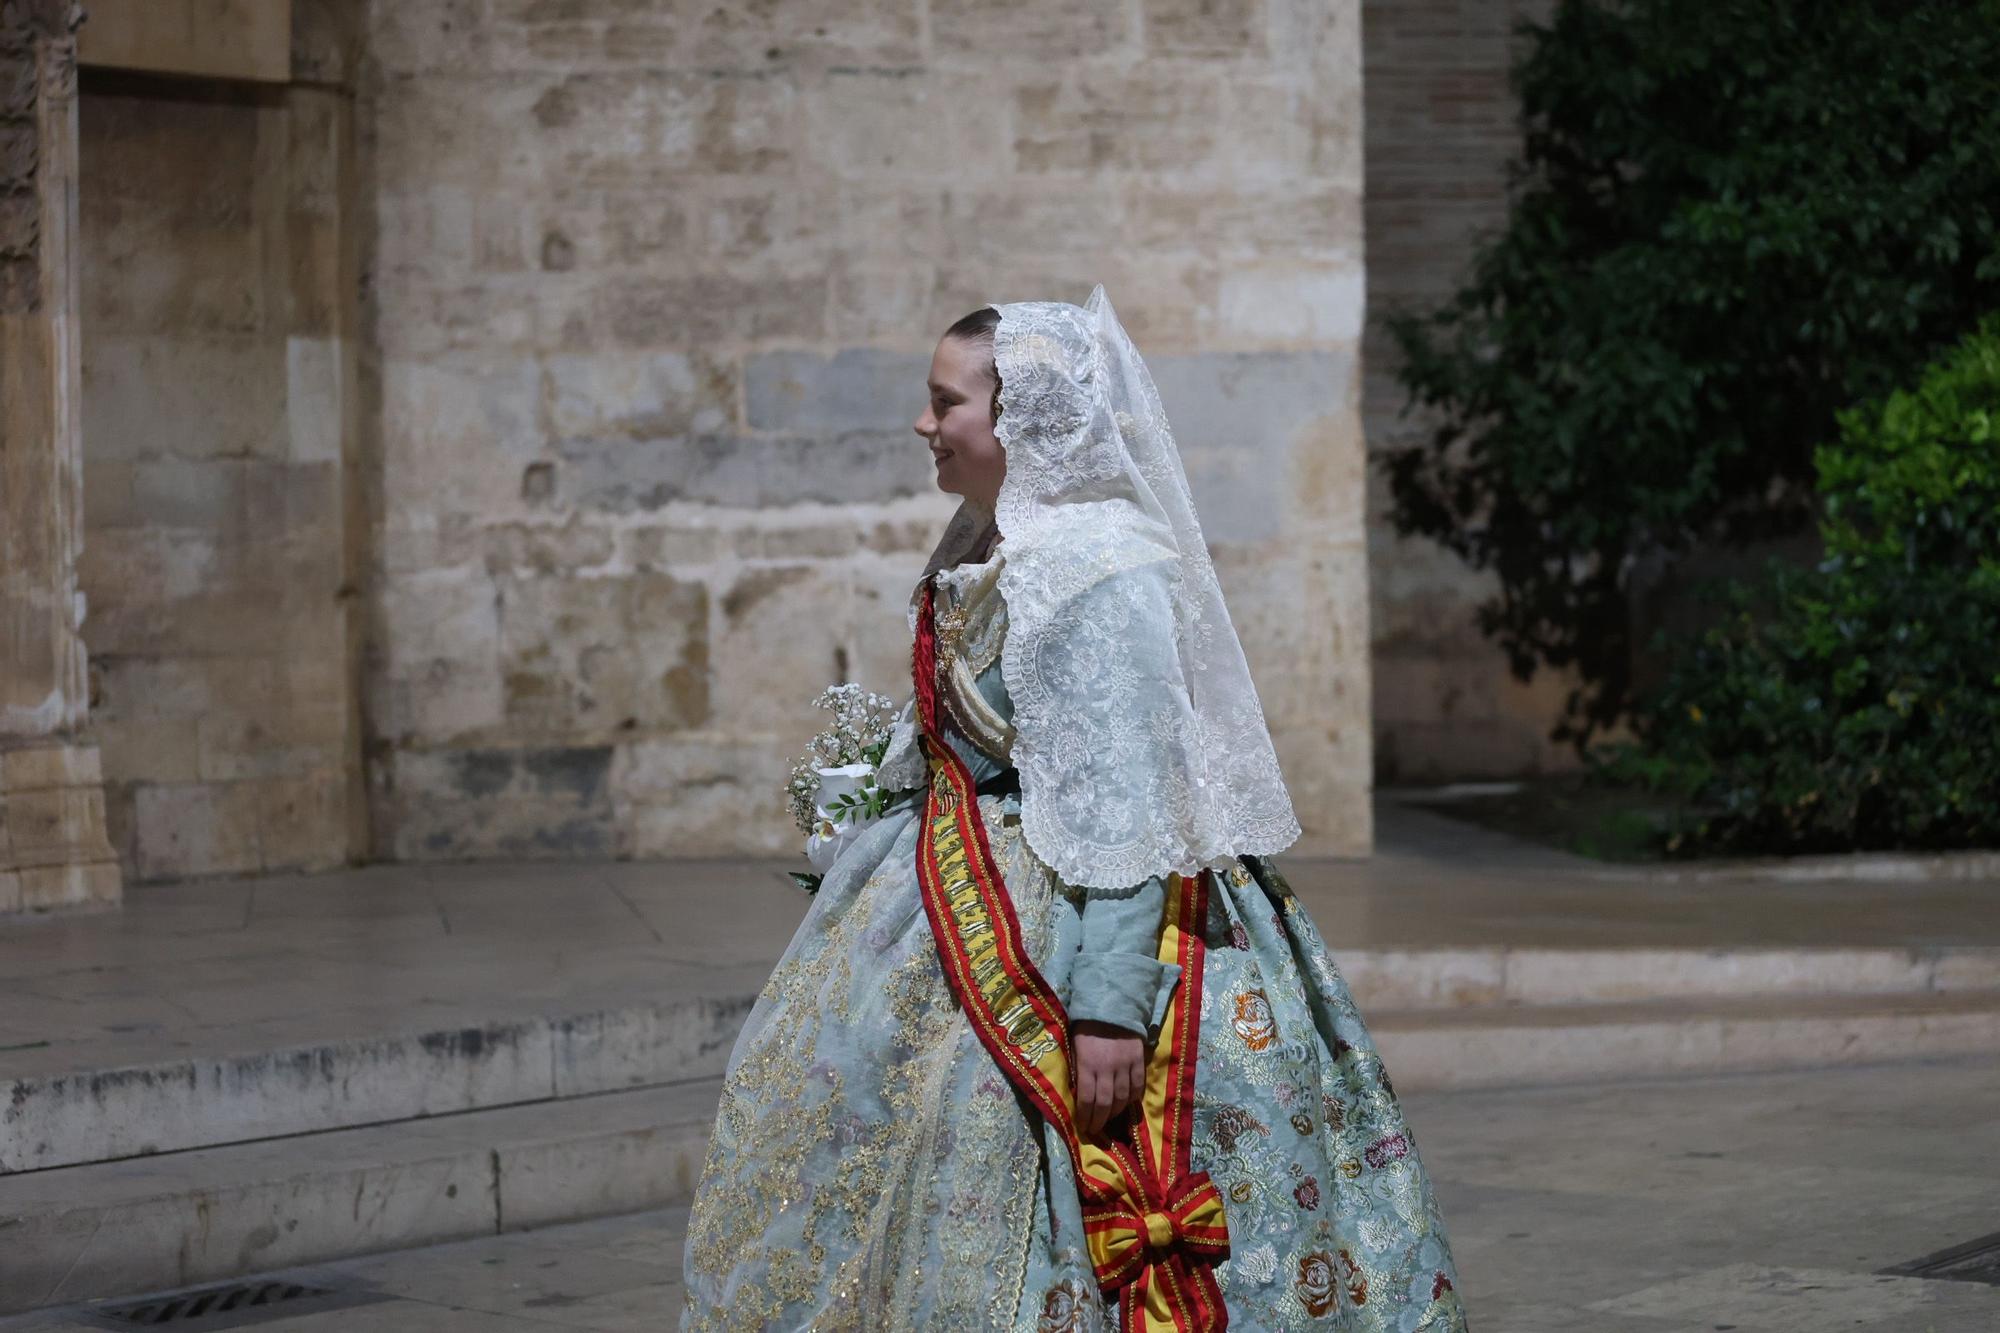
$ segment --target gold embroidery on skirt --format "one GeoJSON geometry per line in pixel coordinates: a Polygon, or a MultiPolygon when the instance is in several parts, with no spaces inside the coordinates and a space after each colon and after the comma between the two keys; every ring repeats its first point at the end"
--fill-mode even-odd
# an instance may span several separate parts
{"type": "MultiPolygon", "coordinates": [[[[937,1327],[1007,1327],[1013,1320],[1025,1274],[1039,1166],[1039,1131],[1010,1096],[957,1099],[944,1092],[972,1060],[983,1071],[991,1065],[951,994],[927,932],[881,981],[894,1029],[873,1048],[896,1053],[879,1067],[831,1067],[822,1059],[821,1036],[832,1026],[863,1020],[847,1003],[863,984],[853,967],[871,933],[909,913],[920,919],[913,860],[906,855],[887,860],[822,934],[774,969],[761,997],[777,1010],[727,1082],[690,1226],[690,1271],[735,1282],[727,1310],[692,1312],[691,1329],[736,1331],[783,1323],[785,1312],[824,1303],[814,1329],[906,1333],[937,1327]],[[935,1216],[907,1201],[937,1197],[953,1155],[1008,1163],[1002,1172],[956,1182],[955,1201],[935,1216]],[[780,1212],[804,1211],[800,1251],[766,1245],[766,1227],[780,1212]],[[885,1112],[859,1139],[835,1119],[838,1108],[873,1101],[885,1112]],[[926,1283],[933,1303],[921,1326],[913,1310],[926,1283]],[[923,1263],[926,1240],[935,1243],[943,1265],[923,1263]],[[1008,1251],[994,1254],[995,1216],[1008,1251]]],[[[1027,857],[1017,832],[995,842],[1032,952],[1047,955],[1056,882],[1027,857]]]]}

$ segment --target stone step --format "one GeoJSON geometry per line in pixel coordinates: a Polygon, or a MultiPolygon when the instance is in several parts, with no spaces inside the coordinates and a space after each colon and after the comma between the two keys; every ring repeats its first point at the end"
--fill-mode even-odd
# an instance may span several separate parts
{"type": "Polygon", "coordinates": [[[0,1083],[0,1173],[31,1172],[658,1085],[719,1075],[733,1041],[755,999],[758,983],[748,972],[716,984],[717,994],[633,1001],[566,1015],[502,1018],[439,1030],[398,1033],[383,1019],[385,1030],[260,1050],[239,1034],[220,1034],[224,1049],[143,1065],[71,1072],[27,1073],[0,1083]]]}
{"type": "MultiPolygon", "coordinates": [[[[720,1083],[709,1079],[552,1100],[49,1169],[0,1178],[0,1312],[162,1289],[294,1265],[683,1202],[695,1185],[720,1083]]],[[[1365,1016],[1400,1091],[1838,1065],[2000,1051],[2000,990],[1962,993],[1716,997],[1610,1004],[1383,1010],[1365,1016]]]]}
{"type": "Polygon", "coordinates": [[[686,1083],[78,1166],[0,1178],[0,1313],[136,1294],[297,1265],[670,1205],[692,1198],[719,1092],[719,1078],[686,1083]]]}
{"type": "MultiPolygon", "coordinates": [[[[717,1074],[768,970],[761,966],[721,968],[682,982],[677,996],[602,996],[577,1012],[496,1017],[407,1032],[392,1013],[346,1015],[346,1034],[287,1040],[249,1024],[212,1033],[207,1046],[144,1062],[77,1068],[89,1051],[13,1052],[0,1072],[0,1175],[662,1084],[717,1074]]],[[[1479,950],[1338,950],[1335,958],[1366,1017],[1544,1006],[1764,997],[1788,999],[1835,993],[1924,996],[2000,988],[2000,949],[1557,950],[1496,948],[1479,950]]]]}
{"type": "Polygon", "coordinates": [[[1974,990],[2000,990],[2000,947],[1894,948],[1537,948],[1516,946],[1473,949],[1379,950],[1334,949],[1335,961],[1365,1015],[1374,1009],[1457,1009],[1472,1006],[1590,1004],[1722,996],[1798,996],[1820,994],[1913,994],[1974,990]]]}
{"type": "Polygon", "coordinates": [[[1385,1010],[1363,1016],[1398,1089],[1439,1090],[1554,1083],[1635,1076],[1807,1068],[2000,1052],[2000,989],[1929,994],[1806,995],[1790,997],[1716,996],[1601,1005],[1496,1006],[1458,1010],[1385,1010]]]}

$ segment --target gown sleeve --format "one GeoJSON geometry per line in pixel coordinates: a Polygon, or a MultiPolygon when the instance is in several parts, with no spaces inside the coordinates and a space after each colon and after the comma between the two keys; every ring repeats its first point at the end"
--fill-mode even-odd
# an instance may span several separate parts
{"type": "Polygon", "coordinates": [[[1151,1038],[1156,1036],[1181,970],[1178,964],[1163,963],[1156,957],[1165,907],[1165,882],[1156,875],[1129,891],[1089,890],[1082,905],[1081,951],[1072,969],[1072,994],[1069,1010],[1072,1020],[1095,1020],[1151,1038]]]}

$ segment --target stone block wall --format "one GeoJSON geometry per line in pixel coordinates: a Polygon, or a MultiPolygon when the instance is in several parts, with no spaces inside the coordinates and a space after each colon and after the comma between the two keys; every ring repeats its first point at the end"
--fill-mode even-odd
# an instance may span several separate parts
{"type": "MultiPolygon", "coordinates": [[[[1515,20],[1546,17],[1548,0],[1364,0],[1362,20],[1367,101],[1366,227],[1371,308],[1434,302],[1452,292],[1465,275],[1476,236],[1504,224],[1506,164],[1519,147],[1518,115],[1507,82],[1515,20]]],[[[1501,650],[1478,632],[1473,611],[1498,585],[1429,540],[1400,538],[1388,522],[1388,486],[1378,468],[1369,468],[1376,777],[1385,784],[1518,775],[1572,767],[1571,751],[1546,740],[1573,680],[1544,668],[1526,685],[1512,677],[1501,650]]],[[[1377,450],[1422,435],[1422,419],[1403,417],[1404,393],[1393,377],[1394,347],[1373,322],[1365,342],[1364,416],[1370,445],[1377,450]]]]}
{"type": "Polygon", "coordinates": [[[86,545],[80,576],[89,604],[93,732],[100,743],[113,844],[138,878],[332,866],[362,853],[360,735],[353,609],[356,605],[351,234],[351,99],[336,87],[235,84],[86,71],[81,121],[86,545]]]}
{"type": "Polygon", "coordinates": [[[823,719],[808,700],[842,678],[897,696],[908,686],[905,598],[955,499],[938,494],[915,422],[934,339],[956,317],[991,300],[1082,299],[1102,281],[1160,380],[1307,836],[1300,850],[1364,852],[1371,840],[1367,567],[1358,356],[1363,319],[1360,13],[1316,0],[800,0],[778,5],[679,0],[379,0],[370,7],[360,117],[371,177],[364,388],[374,439],[366,682],[373,851],[396,858],[795,853],[781,788],[791,760],[823,719]]]}

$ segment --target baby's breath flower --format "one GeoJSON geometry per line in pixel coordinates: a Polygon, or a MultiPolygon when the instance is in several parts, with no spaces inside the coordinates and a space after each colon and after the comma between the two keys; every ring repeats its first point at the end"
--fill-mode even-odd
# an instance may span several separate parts
{"type": "Polygon", "coordinates": [[[834,714],[834,723],[813,736],[806,752],[792,767],[787,784],[788,805],[795,822],[803,832],[811,835],[822,821],[816,804],[821,782],[819,770],[860,763],[877,764],[886,750],[897,708],[893,700],[850,682],[827,687],[812,702],[834,714]]]}

